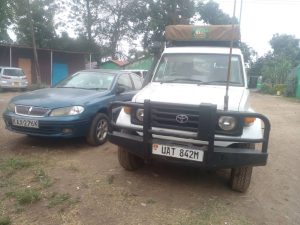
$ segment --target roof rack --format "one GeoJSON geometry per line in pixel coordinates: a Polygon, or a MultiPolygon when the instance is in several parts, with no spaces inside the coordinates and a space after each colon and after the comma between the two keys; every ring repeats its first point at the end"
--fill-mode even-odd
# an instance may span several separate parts
{"type": "Polygon", "coordinates": [[[174,46],[207,46],[226,47],[230,47],[230,42],[233,41],[233,47],[239,47],[240,41],[240,30],[238,25],[215,25],[205,26],[183,25],[171,25],[166,27],[165,36],[167,43],[167,47],[174,46]]]}

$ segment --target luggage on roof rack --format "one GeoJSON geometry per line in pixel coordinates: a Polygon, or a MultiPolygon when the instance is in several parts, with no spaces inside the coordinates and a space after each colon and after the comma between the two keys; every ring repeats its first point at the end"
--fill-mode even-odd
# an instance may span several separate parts
{"type": "Polygon", "coordinates": [[[175,42],[179,43],[186,42],[210,42],[208,43],[215,42],[216,45],[218,44],[216,42],[220,42],[227,43],[231,41],[238,42],[240,41],[240,30],[238,25],[234,25],[233,30],[231,25],[214,25],[206,26],[184,25],[170,25],[166,27],[165,33],[165,37],[167,41],[175,42]]]}

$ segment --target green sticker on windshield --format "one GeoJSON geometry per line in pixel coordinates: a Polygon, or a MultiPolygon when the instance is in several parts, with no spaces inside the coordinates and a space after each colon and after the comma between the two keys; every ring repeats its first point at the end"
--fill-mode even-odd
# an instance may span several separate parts
{"type": "Polygon", "coordinates": [[[209,29],[205,27],[194,27],[192,31],[192,38],[198,40],[204,39],[208,39],[208,35],[209,29]]]}

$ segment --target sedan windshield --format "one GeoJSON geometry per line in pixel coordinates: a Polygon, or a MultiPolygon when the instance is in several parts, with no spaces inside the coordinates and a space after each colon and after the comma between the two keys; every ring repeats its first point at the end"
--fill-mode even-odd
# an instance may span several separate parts
{"type": "Polygon", "coordinates": [[[85,71],[83,72],[79,72],[71,76],[59,83],[56,87],[61,88],[73,88],[88,89],[92,89],[107,90],[111,88],[114,79],[114,75],[112,74],[100,72],[89,72],[85,71]]]}
{"type": "MultiPolygon", "coordinates": [[[[166,83],[170,82],[177,83],[184,83],[207,84],[211,84],[224,85],[226,84],[228,68],[228,55],[214,54],[167,54],[162,58],[154,76],[153,81],[166,83]]],[[[231,69],[230,84],[239,86],[243,85],[243,70],[242,72],[240,57],[235,55],[233,55],[231,59],[231,69]]]]}

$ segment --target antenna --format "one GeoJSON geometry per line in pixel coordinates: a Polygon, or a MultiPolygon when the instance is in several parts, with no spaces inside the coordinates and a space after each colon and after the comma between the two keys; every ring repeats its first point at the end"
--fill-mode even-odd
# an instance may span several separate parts
{"type": "Polygon", "coordinates": [[[234,2],[234,7],[232,21],[232,30],[230,44],[230,48],[228,64],[227,78],[226,85],[226,93],[224,97],[224,111],[228,111],[229,96],[228,95],[229,88],[229,84],[231,72],[231,66],[232,50],[233,46],[234,28],[234,22],[236,7],[236,0],[234,2]]]}

